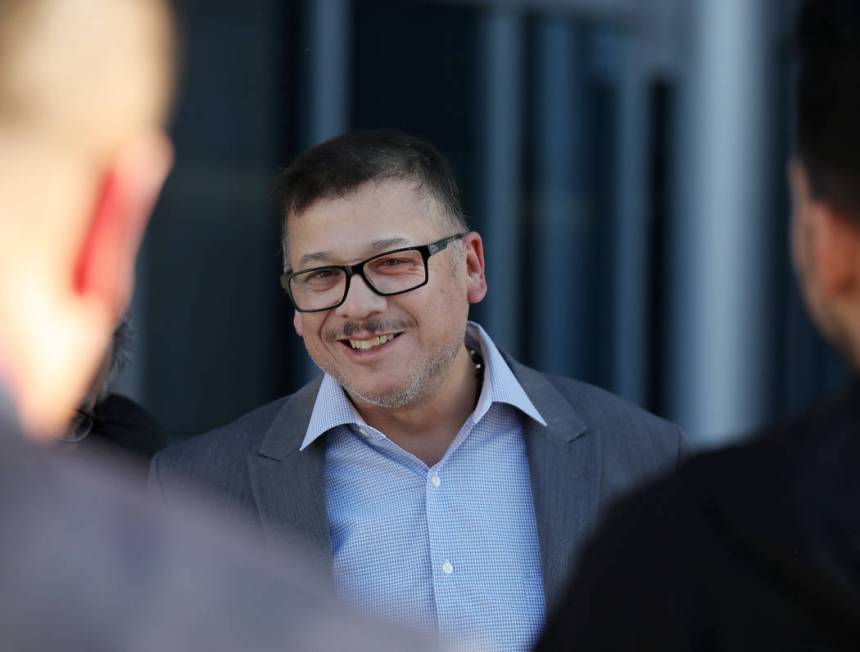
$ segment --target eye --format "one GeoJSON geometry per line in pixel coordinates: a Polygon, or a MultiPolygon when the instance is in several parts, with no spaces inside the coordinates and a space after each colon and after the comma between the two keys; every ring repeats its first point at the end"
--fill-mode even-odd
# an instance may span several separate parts
{"type": "Polygon", "coordinates": [[[315,289],[322,289],[327,288],[339,282],[342,276],[341,270],[334,268],[322,268],[314,270],[310,270],[295,277],[294,282],[304,287],[315,289]]]}
{"type": "Polygon", "coordinates": [[[372,273],[391,275],[398,275],[406,273],[410,273],[415,269],[416,263],[412,258],[407,255],[394,255],[376,259],[371,265],[370,269],[372,273]]]}
{"type": "Polygon", "coordinates": [[[365,271],[374,274],[389,276],[401,276],[414,274],[419,268],[423,269],[423,265],[420,253],[409,248],[408,250],[389,252],[369,261],[365,271]]]}

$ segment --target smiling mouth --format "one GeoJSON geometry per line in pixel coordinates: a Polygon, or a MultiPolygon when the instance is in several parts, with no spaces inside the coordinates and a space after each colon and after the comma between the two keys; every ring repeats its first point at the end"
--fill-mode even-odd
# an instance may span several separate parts
{"type": "Polygon", "coordinates": [[[400,333],[396,334],[390,334],[378,336],[370,339],[351,339],[341,340],[342,343],[355,350],[362,351],[368,351],[383,345],[392,340],[400,333]]]}

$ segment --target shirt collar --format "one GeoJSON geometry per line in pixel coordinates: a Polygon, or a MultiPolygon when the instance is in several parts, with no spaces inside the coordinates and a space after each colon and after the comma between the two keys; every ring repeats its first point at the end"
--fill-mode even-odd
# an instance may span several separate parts
{"type": "Polygon", "coordinates": [[[342,425],[359,424],[364,425],[364,420],[351,403],[343,389],[330,374],[325,373],[316,398],[305,436],[300,447],[303,450],[321,436],[330,430],[342,425]]]}
{"type": "MultiPolygon", "coordinates": [[[[472,419],[475,424],[484,416],[494,403],[503,403],[513,406],[541,425],[546,426],[546,422],[531,401],[493,341],[480,325],[471,321],[467,323],[466,339],[467,345],[481,350],[484,366],[484,382],[472,419]]],[[[325,373],[316,398],[305,436],[300,447],[302,451],[324,434],[336,427],[352,425],[364,426],[366,423],[348,398],[343,389],[331,375],[325,373]]]]}
{"type": "Polygon", "coordinates": [[[468,345],[473,346],[479,343],[485,367],[483,387],[472,417],[475,423],[481,419],[494,403],[504,403],[512,406],[543,426],[547,425],[545,420],[529,398],[506,361],[490,337],[480,325],[471,321],[467,323],[466,340],[468,345]]]}

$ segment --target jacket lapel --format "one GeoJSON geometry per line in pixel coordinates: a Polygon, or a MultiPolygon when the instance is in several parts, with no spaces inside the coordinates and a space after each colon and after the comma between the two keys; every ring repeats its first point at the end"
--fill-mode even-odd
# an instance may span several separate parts
{"type": "Polygon", "coordinates": [[[600,475],[600,458],[599,439],[588,432],[585,424],[568,401],[544,375],[507,358],[512,369],[526,392],[547,423],[546,427],[528,418],[524,430],[527,449],[535,512],[540,543],[545,596],[548,609],[552,609],[561,596],[579,552],[597,519],[600,475]]]}
{"type": "Polygon", "coordinates": [[[299,448],[304,437],[321,380],[321,376],[304,387],[285,403],[263,438],[258,451],[249,455],[248,463],[253,493],[267,543],[277,546],[285,542],[303,548],[331,574],[331,548],[325,500],[324,473],[324,438],[319,439],[302,452],[299,448]]]}
{"type": "MultiPolygon", "coordinates": [[[[546,427],[528,418],[524,430],[540,545],[545,597],[550,610],[560,597],[577,556],[596,522],[598,510],[600,471],[599,438],[589,435],[585,425],[568,400],[541,374],[504,356],[525,391],[547,423],[546,427]]],[[[300,390],[284,405],[265,435],[257,452],[250,455],[248,460],[252,489],[267,543],[287,542],[304,547],[328,572],[331,582],[331,545],[325,501],[324,470],[324,438],[320,438],[302,452],[298,451],[306,431],[320,383],[320,377],[300,390]]]]}

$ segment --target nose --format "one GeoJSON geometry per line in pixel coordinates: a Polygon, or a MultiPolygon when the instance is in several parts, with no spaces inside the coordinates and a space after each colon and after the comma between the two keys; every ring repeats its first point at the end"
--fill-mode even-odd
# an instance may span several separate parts
{"type": "Polygon", "coordinates": [[[360,275],[356,274],[350,280],[350,285],[344,302],[335,309],[335,314],[346,319],[359,320],[372,314],[384,311],[387,305],[386,298],[375,293],[360,275]]]}

